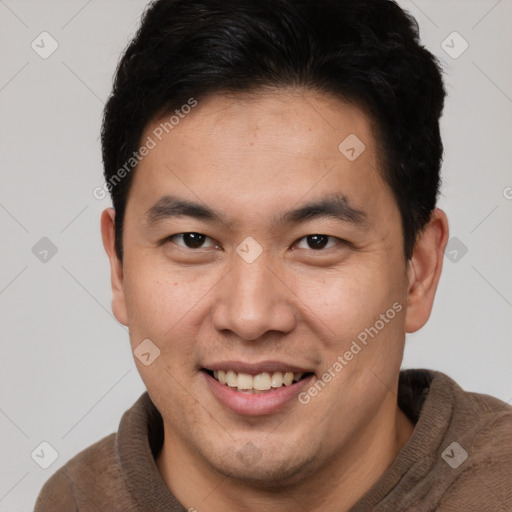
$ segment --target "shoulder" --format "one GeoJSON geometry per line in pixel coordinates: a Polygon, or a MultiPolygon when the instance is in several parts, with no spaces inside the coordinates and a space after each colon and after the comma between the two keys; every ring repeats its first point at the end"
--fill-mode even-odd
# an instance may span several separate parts
{"type": "Polygon", "coordinates": [[[116,458],[115,444],[116,434],[112,433],[77,454],[47,480],[40,492],[35,505],[35,512],[71,512],[82,510],[94,509],[93,504],[98,503],[105,504],[108,500],[108,495],[113,496],[123,489],[123,481],[116,458]]]}
{"type": "Polygon", "coordinates": [[[439,505],[442,511],[460,510],[460,504],[483,511],[505,510],[512,505],[512,406],[492,396],[464,391],[451,380],[449,392],[453,394],[453,409],[450,424],[439,450],[447,471],[451,473],[451,483],[439,505]]]}
{"type": "Polygon", "coordinates": [[[463,392],[459,399],[455,402],[454,418],[452,423],[454,427],[453,432],[466,441],[468,448],[467,452],[468,470],[482,479],[487,474],[493,475],[494,483],[501,480],[511,489],[512,475],[512,406],[492,396],[477,393],[463,392]]]}
{"type": "Polygon", "coordinates": [[[512,406],[499,399],[489,395],[465,391],[454,383],[453,389],[454,405],[451,426],[452,430],[468,438],[471,442],[475,455],[480,454],[487,458],[496,456],[500,459],[503,454],[511,455],[512,449],[512,406]]]}
{"type": "Polygon", "coordinates": [[[151,401],[147,392],[144,392],[130,408],[123,413],[117,433],[110,434],[78,453],[46,481],[40,492],[35,505],[35,512],[71,512],[97,510],[107,510],[111,512],[131,512],[138,509],[133,494],[128,488],[129,480],[137,476],[144,480],[148,480],[147,473],[141,467],[154,468],[151,449],[161,442],[160,422],[161,418],[151,401]]]}
{"type": "Polygon", "coordinates": [[[399,405],[410,418],[417,419],[416,426],[408,446],[408,457],[415,462],[409,474],[415,492],[404,497],[407,503],[413,502],[424,509],[447,512],[465,510],[477,510],[482,512],[512,509],[512,409],[510,405],[492,396],[466,391],[447,375],[433,370],[418,369],[402,371],[400,375],[399,405]]]}

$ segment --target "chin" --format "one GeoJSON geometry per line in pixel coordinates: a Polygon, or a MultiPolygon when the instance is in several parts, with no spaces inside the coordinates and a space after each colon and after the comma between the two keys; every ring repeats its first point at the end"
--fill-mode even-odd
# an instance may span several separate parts
{"type": "Polygon", "coordinates": [[[241,449],[235,452],[231,447],[227,453],[208,462],[219,474],[246,485],[271,491],[279,491],[289,486],[296,485],[307,478],[316,471],[316,464],[314,464],[314,456],[303,453],[298,453],[297,449],[290,446],[287,451],[282,449],[277,451],[272,446],[260,451],[249,440],[241,449]]]}

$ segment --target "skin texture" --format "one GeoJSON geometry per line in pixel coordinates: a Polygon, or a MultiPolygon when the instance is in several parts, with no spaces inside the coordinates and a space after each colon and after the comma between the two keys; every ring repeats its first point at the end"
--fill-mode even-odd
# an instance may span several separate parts
{"type": "MultiPolygon", "coordinates": [[[[446,216],[438,209],[417,240],[412,260],[405,262],[400,215],[391,191],[379,174],[379,153],[369,117],[361,110],[328,95],[304,90],[277,90],[248,95],[216,95],[202,100],[138,165],[130,192],[125,217],[123,264],[114,252],[114,210],[106,209],[102,216],[102,237],[111,264],[114,314],[121,323],[129,326],[132,351],[147,337],[160,348],[161,355],[148,367],[135,360],[141,376],[164,420],[165,442],[157,461],[162,477],[181,504],[201,511],[291,511],[300,508],[310,511],[348,510],[387,469],[409,437],[414,426],[397,407],[396,392],[406,332],[418,330],[429,318],[441,269],[448,232],[446,216]],[[250,416],[234,414],[212,394],[200,369],[212,362],[277,360],[308,369],[318,378],[342,356],[361,332],[372,326],[395,304],[403,307],[325,387],[305,405],[293,399],[275,413],[250,416]],[[352,207],[364,213],[365,221],[359,224],[327,217],[299,223],[276,224],[276,217],[289,210],[334,194],[342,194],[352,207]],[[205,205],[226,217],[220,223],[184,216],[165,219],[149,227],[146,213],[165,193],[205,205]],[[337,147],[351,133],[365,143],[365,151],[354,161],[349,161],[337,147]],[[254,262],[248,263],[235,252],[238,245],[250,235],[264,250],[254,262]],[[204,248],[189,249],[180,235],[160,244],[169,236],[189,232],[207,234],[204,248]],[[304,237],[318,233],[332,237],[324,249],[311,248],[304,237]],[[259,458],[254,464],[240,456],[251,442],[259,458]]],[[[160,124],[158,119],[147,126],[143,141],[160,124]]]]}

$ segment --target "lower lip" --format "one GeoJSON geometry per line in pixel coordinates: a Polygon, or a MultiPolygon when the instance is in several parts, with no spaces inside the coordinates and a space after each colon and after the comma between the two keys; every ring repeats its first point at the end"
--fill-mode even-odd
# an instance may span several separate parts
{"type": "Polygon", "coordinates": [[[298,403],[298,396],[305,387],[307,387],[314,374],[288,386],[284,386],[265,393],[244,393],[220,383],[206,372],[201,371],[213,395],[225,406],[237,414],[251,416],[266,415],[275,413],[285,408],[288,403],[295,399],[298,403]]]}

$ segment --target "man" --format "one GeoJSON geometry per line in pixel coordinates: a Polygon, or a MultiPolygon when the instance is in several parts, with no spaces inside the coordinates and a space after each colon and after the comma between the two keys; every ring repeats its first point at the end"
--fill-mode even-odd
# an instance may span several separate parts
{"type": "Polygon", "coordinates": [[[420,329],[429,318],[440,274],[449,231],[446,216],[436,206],[442,150],[439,128],[445,93],[436,59],[419,44],[416,23],[391,0],[159,0],[148,7],[140,29],[123,56],[105,112],[102,137],[106,184],[115,206],[104,211],[101,220],[103,242],[111,264],[114,315],[128,328],[136,363],[147,390],[123,416],[118,431],[78,454],[46,482],[36,504],[36,512],[93,511],[356,511],[505,510],[512,505],[511,408],[495,398],[465,392],[446,375],[428,370],[400,371],[406,333],[420,329]]]}

